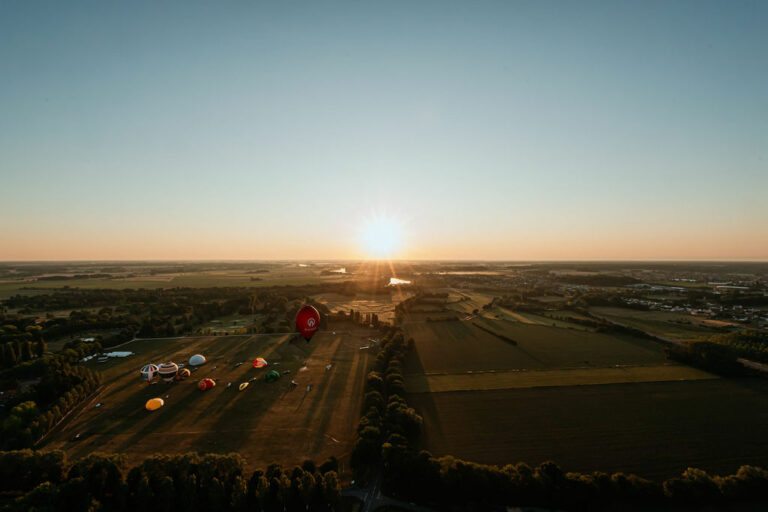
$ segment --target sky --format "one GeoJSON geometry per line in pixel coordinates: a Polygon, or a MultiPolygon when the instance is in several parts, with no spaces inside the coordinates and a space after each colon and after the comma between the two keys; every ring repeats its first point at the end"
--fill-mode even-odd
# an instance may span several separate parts
{"type": "Polygon", "coordinates": [[[382,225],[391,243],[386,255],[397,259],[590,260],[768,260],[768,1],[658,1],[554,2],[550,1],[222,2],[57,2],[0,0],[0,260],[261,259],[351,259],[373,257],[382,225]]]}

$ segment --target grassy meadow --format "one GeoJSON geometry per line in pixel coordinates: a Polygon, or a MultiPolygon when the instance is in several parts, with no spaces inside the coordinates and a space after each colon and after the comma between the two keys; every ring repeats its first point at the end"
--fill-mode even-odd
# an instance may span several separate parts
{"type": "Polygon", "coordinates": [[[335,335],[329,332],[318,333],[309,344],[288,334],[137,340],[118,349],[134,351],[135,355],[101,364],[89,363],[104,371],[105,383],[100,392],[62,428],[52,433],[44,442],[45,449],[63,449],[72,457],[80,457],[94,451],[126,453],[130,463],[139,461],[150,453],[182,453],[190,451],[225,453],[234,451],[244,456],[252,468],[278,461],[284,464],[298,463],[307,458],[320,461],[332,455],[342,460],[353,447],[369,353],[358,348],[367,338],[364,333],[339,332],[335,335]],[[191,378],[181,382],[147,384],[140,378],[139,369],[146,363],[168,361],[185,362],[195,353],[203,353],[209,361],[194,371],[191,378]],[[274,383],[264,382],[263,375],[269,369],[291,372],[274,383]],[[144,410],[145,401],[155,397],[164,398],[165,406],[154,412],[144,410]],[[216,387],[203,393],[197,389],[197,381],[204,377],[216,378],[216,387]],[[254,369],[251,363],[255,357],[265,357],[271,364],[265,369],[254,369]],[[243,392],[238,392],[238,385],[256,377],[243,392]],[[295,379],[299,385],[291,388],[290,379],[295,379]],[[80,440],[72,441],[76,434],[81,434],[80,440]],[[307,370],[300,371],[305,360],[307,370]]]}

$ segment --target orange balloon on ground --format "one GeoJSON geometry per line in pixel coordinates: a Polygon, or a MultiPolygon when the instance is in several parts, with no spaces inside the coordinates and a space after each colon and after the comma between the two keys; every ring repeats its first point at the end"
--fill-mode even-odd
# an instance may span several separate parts
{"type": "Polygon", "coordinates": [[[146,410],[151,411],[157,410],[157,409],[161,408],[164,404],[164,400],[160,398],[154,398],[149,400],[148,400],[145,405],[146,410]]]}
{"type": "Polygon", "coordinates": [[[254,368],[261,368],[267,366],[267,361],[263,358],[259,357],[254,360],[253,365],[254,368]]]}

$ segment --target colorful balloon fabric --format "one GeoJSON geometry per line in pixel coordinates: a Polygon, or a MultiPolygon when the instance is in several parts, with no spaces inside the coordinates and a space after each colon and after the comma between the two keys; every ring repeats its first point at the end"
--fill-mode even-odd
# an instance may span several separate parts
{"type": "Polygon", "coordinates": [[[254,360],[253,365],[254,368],[262,368],[268,365],[267,361],[263,358],[259,357],[254,360]]]}
{"type": "Polygon", "coordinates": [[[239,391],[242,391],[248,387],[249,383],[248,382],[244,382],[239,385],[239,391]]]}
{"type": "Polygon", "coordinates": [[[151,411],[157,410],[157,409],[161,408],[164,404],[164,400],[160,398],[154,398],[149,400],[148,400],[145,405],[146,410],[151,411]]]}
{"type": "Polygon", "coordinates": [[[179,369],[177,364],[173,362],[167,362],[158,366],[158,372],[160,376],[164,381],[169,382],[173,381],[178,372],[179,369]]]}
{"type": "Polygon", "coordinates": [[[296,318],[296,326],[298,330],[308,343],[319,327],[320,319],[320,315],[316,308],[310,305],[304,305],[298,312],[296,318]]]}
{"type": "Polygon", "coordinates": [[[192,366],[199,366],[205,363],[206,359],[203,355],[199,354],[194,354],[189,360],[189,364],[192,366]]]}
{"type": "Polygon", "coordinates": [[[198,387],[201,391],[205,391],[215,387],[216,384],[214,380],[209,378],[204,378],[206,379],[201,379],[198,383],[198,387]]]}
{"type": "Polygon", "coordinates": [[[158,373],[158,366],[153,364],[148,364],[140,370],[142,378],[148,382],[152,382],[158,373]]]}

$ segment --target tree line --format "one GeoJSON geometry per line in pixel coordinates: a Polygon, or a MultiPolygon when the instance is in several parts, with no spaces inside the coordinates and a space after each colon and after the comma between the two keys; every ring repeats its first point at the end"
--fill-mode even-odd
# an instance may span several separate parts
{"type": "Polygon", "coordinates": [[[382,338],[379,345],[379,351],[365,382],[362,414],[357,427],[358,439],[351,455],[351,463],[359,478],[370,477],[376,470],[390,451],[415,447],[418,441],[422,423],[422,419],[413,408],[409,407],[405,399],[406,391],[402,368],[406,353],[413,344],[406,342],[401,329],[393,327],[382,338]]]}
{"type": "Polygon", "coordinates": [[[244,469],[244,460],[237,454],[224,455],[191,453],[173,456],[161,455],[150,456],[137,466],[126,469],[122,455],[94,454],[70,463],[62,451],[44,452],[24,450],[0,453],[0,509],[4,512],[51,511],[73,512],[90,511],[124,511],[150,508],[159,512],[182,510],[186,512],[239,512],[332,511],[341,503],[341,486],[337,475],[338,463],[334,457],[318,466],[308,459],[300,466],[285,469],[276,463],[248,475],[244,469]]]}
{"type": "Polygon", "coordinates": [[[500,467],[473,463],[447,456],[436,458],[426,451],[418,449],[422,420],[416,411],[408,406],[402,367],[413,340],[406,341],[400,328],[392,328],[382,339],[380,350],[366,379],[363,412],[358,427],[358,440],[352,455],[352,464],[358,478],[369,478],[379,472],[383,475],[385,491],[401,499],[432,506],[442,510],[485,510],[507,506],[533,506],[574,510],[595,510],[641,504],[650,507],[688,507],[693,509],[716,504],[765,503],[768,498],[764,491],[768,486],[768,471],[753,466],[742,466],[734,475],[716,476],[699,469],[689,468],[679,476],[660,483],[623,473],[606,474],[602,472],[584,473],[565,472],[553,462],[546,462],[534,468],[524,463],[500,467]]]}

